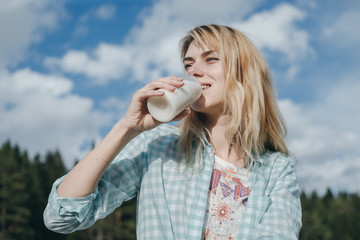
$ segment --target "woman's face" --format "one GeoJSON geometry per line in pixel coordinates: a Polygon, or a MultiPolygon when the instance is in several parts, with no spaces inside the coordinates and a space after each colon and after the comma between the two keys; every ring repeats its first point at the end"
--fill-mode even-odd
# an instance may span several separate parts
{"type": "Polygon", "coordinates": [[[200,82],[202,87],[202,94],[200,98],[191,106],[193,110],[207,114],[221,114],[223,107],[223,96],[225,81],[223,66],[222,62],[218,53],[204,45],[199,45],[198,42],[193,41],[190,45],[187,51],[183,60],[184,66],[187,73],[192,75],[196,77],[200,82]]]}

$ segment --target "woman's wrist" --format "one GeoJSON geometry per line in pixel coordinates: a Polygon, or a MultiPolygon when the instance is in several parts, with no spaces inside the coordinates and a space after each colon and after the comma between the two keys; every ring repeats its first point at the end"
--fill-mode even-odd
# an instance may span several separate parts
{"type": "Polygon", "coordinates": [[[126,144],[142,132],[142,131],[137,128],[133,127],[128,124],[127,120],[123,118],[115,124],[112,130],[113,131],[115,132],[117,136],[119,136],[122,140],[126,142],[126,144]]]}

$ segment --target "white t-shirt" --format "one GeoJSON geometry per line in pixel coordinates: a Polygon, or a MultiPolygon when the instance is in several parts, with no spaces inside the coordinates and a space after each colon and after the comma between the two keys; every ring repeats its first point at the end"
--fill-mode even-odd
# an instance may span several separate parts
{"type": "Polygon", "coordinates": [[[215,157],[215,162],[210,185],[209,190],[209,194],[203,232],[203,239],[211,240],[228,239],[233,239],[236,234],[241,223],[241,219],[245,209],[250,189],[247,182],[248,178],[248,169],[238,167],[216,156],[215,157]]]}

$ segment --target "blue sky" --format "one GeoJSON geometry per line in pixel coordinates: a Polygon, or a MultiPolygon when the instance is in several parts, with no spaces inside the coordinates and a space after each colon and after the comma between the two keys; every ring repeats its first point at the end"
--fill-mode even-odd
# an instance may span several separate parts
{"type": "Polygon", "coordinates": [[[8,139],[34,154],[59,149],[65,159],[67,166],[71,167],[75,159],[81,159],[89,150],[92,141],[99,142],[115,122],[124,114],[132,94],[144,84],[161,76],[181,74],[182,69],[178,49],[179,40],[191,28],[199,24],[218,23],[235,27],[247,34],[257,46],[269,64],[277,91],[279,104],[288,126],[288,135],[286,140],[291,151],[298,159],[297,170],[301,188],[308,192],[316,190],[322,193],[329,187],[335,191],[360,192],[360,126],[360,108],[358,98],[360,94],[359,68],[360,52],[360,33],[358,25],[360,21],[360,2],[355,0],[302,1],[228,0],[162,0],[140,1],[126,0],[110,1],[90,0],[86,1],[14,0],[3,0],[0,9],[0,143],[8,139]]]}

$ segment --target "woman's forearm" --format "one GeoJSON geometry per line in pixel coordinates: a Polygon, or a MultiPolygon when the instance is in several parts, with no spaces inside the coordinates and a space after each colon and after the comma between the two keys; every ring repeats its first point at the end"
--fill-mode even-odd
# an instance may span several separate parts
{"type": "Polygon", "coordinates": [[[77,198],[89,195],[95,190],[101,177],[106,169],[116,156],[133,138],[140,133],[129,129],[124,122],[124,120],[122,120],[117,123],[103,140],[68,173],[58,188],[58,194],[63,197],[77,198]]]}

